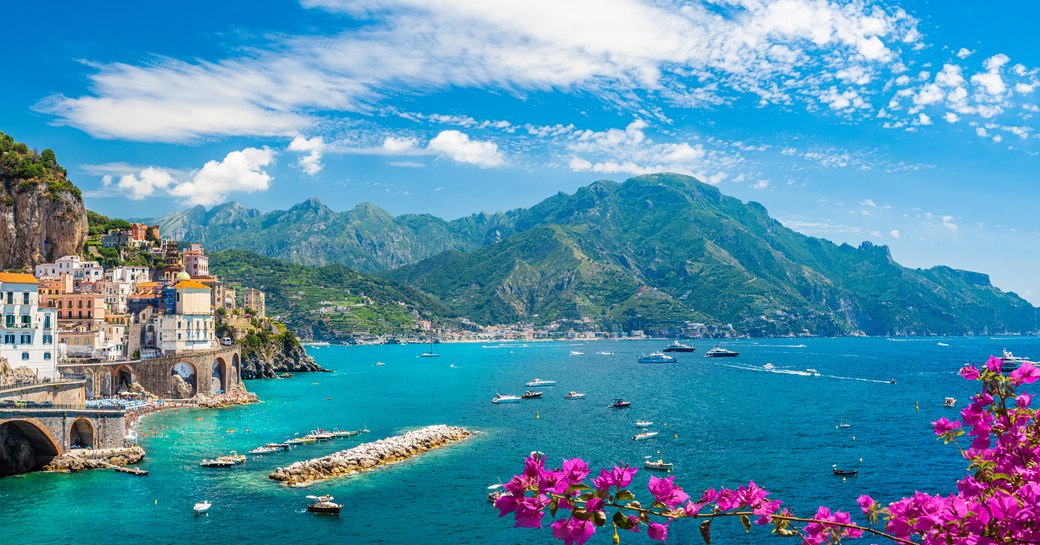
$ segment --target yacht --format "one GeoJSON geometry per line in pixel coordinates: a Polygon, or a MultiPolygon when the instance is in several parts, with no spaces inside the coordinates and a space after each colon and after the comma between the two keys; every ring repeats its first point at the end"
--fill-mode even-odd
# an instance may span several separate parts
{"type": "Polygon", "coordinates": [[[229,459],[223,458],[211,459],[205,459],[201,461],[199,465],[202,467],[219,468],[224,468],[233,467],[237,463],[229,459]]]}
{"type": "Polygon", "coordinates": [[[677,340],[662,350],[665,352],[694,352],[696,348],[679,342],[678,340],[677,340]]]}
{"type": "Polygon", "coordinates": [[[513,395],[500,394],[496,394],[496,397],[492,399],[492,403],[498,404],[505,403],[516,403],[520,401],[521,397],[513,395]]]}
{"type": "Polygon", "coordinates": [[[956,406],[957,401],[955,398],[951,397],[946,397],[944,400],[943,406],[948,408],[952,408],[956,406]]]}
{"type": "Polygon", "coordinates": [[[342,509],[342,505],[333,502],[334,498],[328,495],[322,496],[307,496],[308,499],[313,500],[313,503],[309,504],[307,508],[307,511],[324,514],[334,514],[338,515],[342,509]]]}
{"type": "Polygon", "coordinates": [[[773,370],[775,369],[775,365],[770,362],[768,362],[762,367],[766,370],[773,370]]]}
{"type": "Polygon", "coordinates": [[[580,351],[570,351],[569,355],[570,354],[572,356],[579,356],[584,355],[584,353],[580,351]]]}
{"type": "Polygon", "coordinates": [[[655,461],[650,459],[650,456],[646,456],[646,461],[644,462],[644,466],[646,469],[657,470],[670,471],[673,465],[672,463],[664,462],[663,458],[661,455],[660,450],[658,453],[659,459],[655,461]]]}
{"type": "Polygon", "coordinates": [[[318,441],[327,441],[335,438],[336,437],[333,433],[328,431],[320,428],[312,431],[307,435],[314,437],[318,441]]]}
{"type": "Polygon", "coordinates": [[[564,399],[572,400],[579,399],[583,399],[587,396],[585,393],[581,393],[574,391],[570,391],[566,394],[564,399]]]}
{"type": "Polygon", "coordinates": [[[350,430],[341,430],[335,427],[332,431],[333,435],[338,438],[343,438],[352,437],[362,432],[355,430],[352,431],[350,430]]]}
{"type": "Polygon", "coordinates": [[[634,436],[633,437],[633,441],[639,441],[649,439],[656,436],[660,433],[652,431],[650,432],[646,432],[640,433],[634,436]]]}
{"type": "Polygon", "coordinates": [[[651,363],[655,364],[666,363],[673,363],[677,360],[673,357],[660,352],[654,352],[648,355],[641,355],[638,359],[638,363],[651,363]]]}
{"type": "Polygon", "coordinates": [[[627,408],[631,405],[631,402],[620,398],[617,398],[612,404],[607,407],[612,408],[618,409],[627,408]]]}
{"type": "Polygon", "coordinates": [[[537,387],[552,386],[556,385],[556,380],[546,380],[538,378],[535,378],[525,384],[529,387],[537,387]]]}
{"type": "Polygon", "coordinates": [[[286,443],[266,443],[264,446],[268,448],[272,448],[273,449],[286,451],[290,449],[290,444],[286,443]]]}
{"type": "Polygon", "coordinates": [[[248,451],[248,454],[253,455],[263,455],[278,452],[282,449],[277,448],[265,446],[261,446],[248,451]]]}
{"type": "Polygon", "coordinates": [[[1001,360],[1002,360],[1002,371],[1009,371],[1017,369],[1024,362],[1028,362],[1033,363],[1028,358],[1015,356],[1010,352],[1003,348],[1001,360]]]}
{"type": "Polygon", "coordinates": [[[197,515],[201,514],[205,514],[209,511],[212,506],[211,502],[204,500],[193,505],[193,510],[197,515]]]}
{"type": "Polygon", "coordinates": [[[728,350],[717,346],[705,352],[705,357],[735,357],[739,355],[739,352],[728,350]]]}
{"type": "Polygon", "coordinates": [[[528,390],[522,395],[522,399],[530,399],[541,398],[544,392],[538,391],[532,391],[528,390]]]}
{"type": "Polygon", "coordinates": [[[820,376],[820,372],[814,368],[806,368],[805,372],[807,373],[811,376],[820,376]]]}
{"type": "Polygon", "coordinates": [[[231,451],[230,454],[223,456],[219,457],[218,460],[225,460],[230,461],[235,464],[241,464],[246,462],[247,458],[245,455],[240,455],[235,451],[231,451]]]}
{"type": "Polygon", "coordinates": [[[638,428],[645,428],[649,427],[653,425],[652,421],[641,420],[637,420],[634,425],[638,428]]]}
{"type": "Polygon", "coordinates": [[[435,344],[435,340],[431,338],[430,346],[430,350],[422,353],[418,356],[423,358],[440,357],[436,350],[435,344]]]}

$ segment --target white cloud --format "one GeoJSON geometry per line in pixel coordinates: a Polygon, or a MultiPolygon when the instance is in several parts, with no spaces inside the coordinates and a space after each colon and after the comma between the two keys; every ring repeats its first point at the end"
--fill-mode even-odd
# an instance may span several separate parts
{"type": "Polygon", "coordinates": [[[97,137],[147,141],[183,142],[214,135],[292,136],[312,129],[324,112],[368,112],[399,92],[425,93],[452,88],[528,91],[555,90],[588,92],[609,101],[632,105],[636,91],[684,106],[713,105],[747,94],[765,104],[815,103],[842,70],[850,82],[865,82],[881,70],[895,71],[906,67],[896,55],[903,46],[916,47],[922,42],[914,20],[906,11],[869,2],[842,3],[808,0],[699,2],[624,0],[530,0],[523,2],[473,2],[469,0],[304,0],[305,7],[345,13],[364,20],[364,24],[348,23],[339,33],[321,36],[271,36],[268,42],[217,60],[182,61],[159,56],[138,64],[95,64],[85,96],[51,96],[37,108],[97,137]]]}
{"type": "Polygon", "coordinates": [[[298,167],[307,174],[314,175],[321,171],[324,165],[320,162],[326,147],[326,145],[322,137],[306,138],[298,134],[288,145],[288,150],[305,154],[297,162],[298,167]]]}
{"type": "Polygon", "coordinates": [[[946,112],[943,117],[949,123],[956,123],[960,119],[958,115],[952,112],[946,112]]]}
{"type": "Polygon", "coordinates": [[[929,116],[924,113],[920,113],[918,116],[917,123],[923,126],[928,126],[933,124],[932,120],[929,116]]]}
{"type": "Polygon", "coordinates": [[[874,200],[870,199],[866,199],[858,202],[860,205],[872,208],[876,208],[877,206],[876,202],[874,200]]]}
{"type": "Polygon", "coordinates": [[[893,238],[897,238],[897,239],[901,237],[901,233],[899,229],[892,229],[889,231],[889,235],[893,238]]]}
{"type": "Polygon", "coordinates": [[[268,190],[272,177],[263,169],[274,161],[275,153],[271,148],[256,148],[251,147],[231,152],[221,161],[209,161],[200,169],[193,173],[190,180],[178,184],[169,190],[170,195],[179,197],[188,204],[214,205],[226,201],[228,194],[238,192],[248,193],[268,190]]]}
{"type": "Polygon", "coordinates": [[[974,53],[974,50],[970,50],[962,47],[956,52],[956,56],[961,59],[965,59],[974,53]]]}
{"type": "MultiPolygon", "coordinates": [[[[153,167],[148,167],[135,174],[128,174],[120,176],[115,186],[117,189],[130,193],[126,196],[133,200],[140,200],[152,196],[158,192],[162,192],[168,189],[174,182],[173,176],[165,170],[153,167]]],[[[112,176],[106,175],[103,179],[103,184],[107,186],[111,185],[112,176]]]]}
{"type": "Polygon", "coordinates": [[[442,131],[427,144],[428,149],[450,158],[457,163],[471,164],[484,168],[499,166],[505,162],[504,156],[499,150],[497,144],[492,142],[472,140],[468,135],[456,130],[442,131]]]}
{"type": "Polygon", "coordinates": [[[420,168],[425,168],[426,165],[424,163],[416,161],[391,161],[386,164],[401,168],[411,168],[415,169],[420,168]]]}
{"type": "Polygon", "coordinates": [[[419,143],[416,138],[408,137],[401,137],[387,136],[382,143],[381,149],[389,154],[407,154],[417,151],[419,143]]]}
{"type": "Polygon", "coordinates": [[[954,231],[958,231],[958,225],[953,222],[953,216],[948,215],[944,215],[940,217],[943,227],[949,230],[954,231]]]}

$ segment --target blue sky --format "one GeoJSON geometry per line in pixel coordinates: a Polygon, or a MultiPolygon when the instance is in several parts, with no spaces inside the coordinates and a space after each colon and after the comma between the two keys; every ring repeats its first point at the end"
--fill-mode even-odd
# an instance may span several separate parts
{"type": "Polygon", "coordinates": [[[898,262],[916,268],[942,264],[989,273],[996,285],[1040,304],[1036,174],[1040,165],[1040,52],[1031,36],[1040,8],[1030,1],[996,7],[976,2],[828,2],[816,0],[721,0],[694,2],[595,0],[506,2],[454,0],[305,0],[298,2],[214,2],[68,4],[55,2],[17,3],[4,7],[8,19],[26,22],[5,29],[0,109],[1,129],[35,147],[53,147],[92,209],[115,216],[153,216],[197,204],[208,206],[231,200],[265,210],[287,207],[313,194],[338,211],[368,200],[394,213],[427,212],[448,218],[531,205],[559,191],[570,192],[597,179],[619,180],[644,172],[671,171],[692,174],[741,199],[759,201],[790,228],[839,242],[887,244],[898,262]]]}

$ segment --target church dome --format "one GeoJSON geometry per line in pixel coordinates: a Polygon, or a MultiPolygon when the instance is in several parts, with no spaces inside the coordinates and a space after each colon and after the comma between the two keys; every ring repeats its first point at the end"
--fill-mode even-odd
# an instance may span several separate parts
{"type": "Polygon", "coordinates": [[[177,281],[190,280],[191,278],[190,274],[185,271],[181,271],[175,276],[175,280],[177,281]]]}

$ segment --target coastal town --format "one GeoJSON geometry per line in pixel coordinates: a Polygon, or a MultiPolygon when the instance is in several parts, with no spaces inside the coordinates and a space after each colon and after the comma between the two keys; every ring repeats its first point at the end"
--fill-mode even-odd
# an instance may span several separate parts
{"type": "Polygon", "coordinates": [[[104,463],[115,457],[127,462],[142,457],[132,425],[144,414],[172,407],[213,407],[255,401],[243,386],[242,356],[237,344],[265,315],[265,293],[249,287],[228,285],[209,273],[207,253],[200,244],[179,245],[176,241],[161,238],[159,228],[136,223],[104,234],[101,248],[146,255],[149,265],[119,265],[106,268],[98,261],[71,254],[36,266],[33,273],[0,271],[1,320],[0,330],[0,420],[17,420],[18,426],[6,428],[9,442],[27,443],[34,456],[5,463],[5,472],[81,466],[78,455],[106,452],[104,463]]]}

